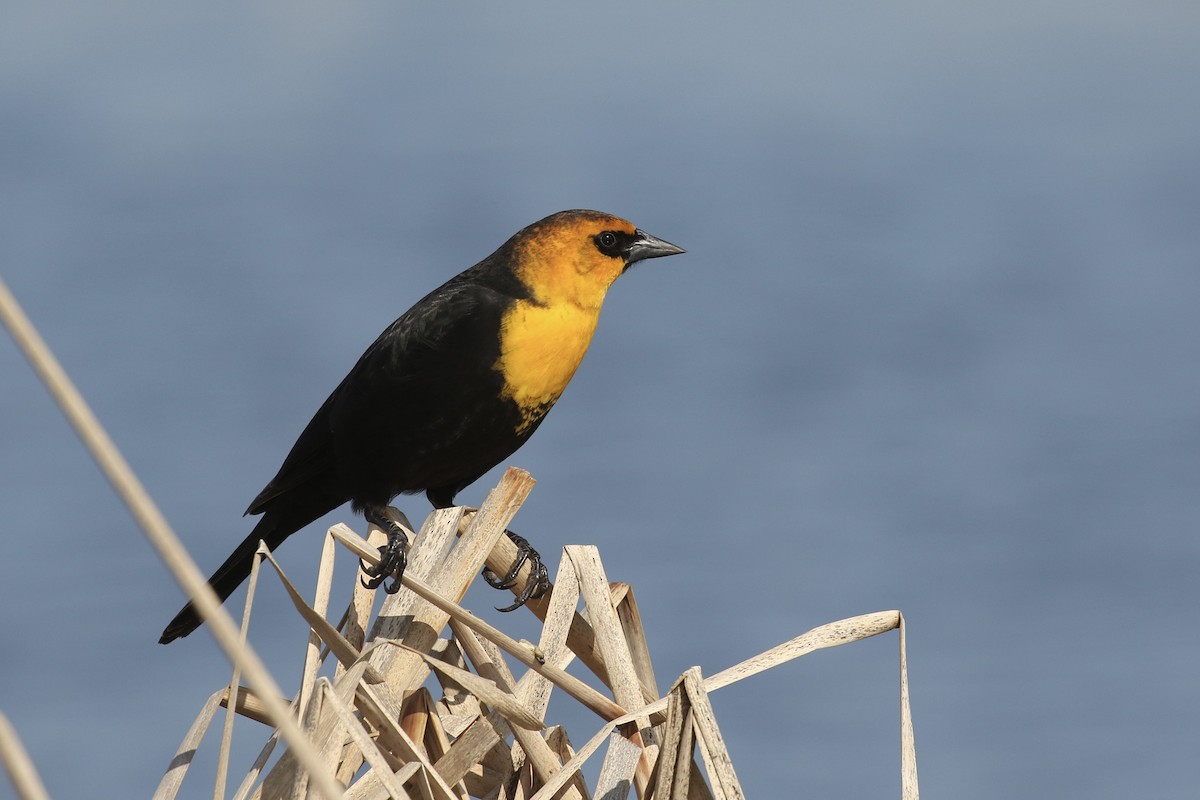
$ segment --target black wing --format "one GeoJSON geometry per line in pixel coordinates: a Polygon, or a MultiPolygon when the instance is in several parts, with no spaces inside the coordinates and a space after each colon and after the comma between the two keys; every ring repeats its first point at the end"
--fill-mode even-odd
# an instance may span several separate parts
{"type": "Polygon", "coordinates": [[[498,332],[503,312],[514,298],[471,280],[464,273],[428,295],[381,333],[308,423],[276,475],[251,504],[247,513],[258,514],[286,500],[290,493],[333,488],[357,506],[386,502],[397,493],[422,491],[440,479],[445,467],[436,463],[436,453],[460,437],[455,431],[465,419],[478,416],[474,407],[480,402],[495,404],[499,389],[498,376],[491,370],[499,355],[498,332]]]}

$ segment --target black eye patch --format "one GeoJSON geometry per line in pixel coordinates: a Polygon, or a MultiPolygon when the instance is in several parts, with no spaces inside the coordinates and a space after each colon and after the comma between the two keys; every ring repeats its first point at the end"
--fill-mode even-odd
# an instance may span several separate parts
{"type": "Polygon", "coordinates": [[[626,253],[633,240],[633,234],[617,231],[604,231],[593,237],[597,249],[606,256],[613,257],[621,257],[626,253]]]}

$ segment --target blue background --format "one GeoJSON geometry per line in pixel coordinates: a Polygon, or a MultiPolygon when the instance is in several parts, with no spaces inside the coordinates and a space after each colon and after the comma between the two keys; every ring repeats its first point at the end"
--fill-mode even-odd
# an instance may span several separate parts
{"type": "MultiPolygon", "coordinates": [[[[1200,102],[1200,7],[1193,2],[1015,2],[1000,3],[482,4],[9,4],[0,20],[0,270],[207,574],[250,528],[238,515],[272,474],[309,417],[378,331],[427,291],[486,255],[523,225],[561,208],[592,207],[621,215],[690,253],[638,266],[612,289],[591,353],[553,415],[513,461],[540,480],[515,525],[555,561],[561,543],[597,543],[611,577],[635,585],[662,686],[695,663],[710,674],[818,624],[895,607],[907,614],[920,780],[929,797],[1190,797],[1200,783],[1196,631],[1200,457],[1200,102]]],[[[203,699],[227,679],[228,667],[205,632],[164,649],[154,642],[182,597],[6,336],[0,338],[0,699],[56,797],[149,796],[203,699]]],[[[750,796],[893,797],[899,786],[895,634],[812,656],[713,695],[719,721],[750,796]]],[[[269,583],[251,638],[287,687],[298,677],[304,629],[269,583]]],[[[300,582],[312,582],[320,525],[282,548],[284,564],[300,582]]],[[[472,592],[467,601],[497,622],[496,596],[472,592]]],[[[354,567],[344,558],[334,606],[345,603],[354,567]]],[[[207,772],[191,776],[183,796],[209,797],[207,772]]],[[[580,746],[598,725],[582,715],[569,729],[580,746]]],[[[478,504],[498,471],[459,496],[478,504]]],[[[398,503],[419,521],[428,504],[411,497],[398,503]]],[[[256,749],[264,735],[248,722],[240,735],[256,749]]],[[[498,620],[528,636],[533,626],[515,616],[498,620]]]]}

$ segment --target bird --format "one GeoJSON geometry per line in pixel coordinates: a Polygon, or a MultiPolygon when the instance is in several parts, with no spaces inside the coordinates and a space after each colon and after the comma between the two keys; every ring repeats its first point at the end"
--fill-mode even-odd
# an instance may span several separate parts
{"type": "MultiPolygon", "coordinates": [[[[576,372],[590,344],[607,291],[616,279],[639,261],[684,253],[684,249],[651,235],[622,218],[597,211],[577,209],[557,212],[521,229],[487,257],[427,294],[381,333],[315,413],[273,477],[250,504],[244,515],[261,515],[253,529],[208,580],[222,602],[248,577],[260,539],[273,550],[292,534],[345,503],[389,534],[377,567],[363,567],[372,590],[389,577],[385,591],[397,591],[406,561],[407,537],[384,513],[395,496],[423,492],[435,508],[451,507],[457,494],[523,445],[543,421],[576,372]]],[[[163,645],[192,633],[203,622],[190,602],[172,620],[159,639],[163,645]]],[[[535,551],[514,535],[523,557],[535,551]]],[[[518,562],[506,578],[511,586],[518,562]]]]}

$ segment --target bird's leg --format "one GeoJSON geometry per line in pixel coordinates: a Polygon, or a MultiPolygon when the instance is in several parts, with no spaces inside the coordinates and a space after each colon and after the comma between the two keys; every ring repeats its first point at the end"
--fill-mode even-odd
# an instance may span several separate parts
{"type": "Polygon", "coordinates": [[[388,594],[394,594],[399,590],[404,570],[407,564],[408,539],[403,529],[388,517],[382,507],[369,506],[364,509],[364,517],[366,521],[379,527],[387,534],[388,539],[385,545],[379,547],[380,561],[376,566],[367,565],[360,560],[360,568],[365,575],[370,577],[369,581],[359,578],[365,588],[375,590],[389,578],[392,580],[383,587],[388,594]]]}
{"type": "Polygon", "coordinates": [[[484,579],[491,587],[499,589],[510,589],[515,583],[521,568],[528,560],[530,564],[530,575],[525,587],[512,605],[497,610],[503,612],[508,612],[523,606],[528,600],[542,597],[550,587],[550,583],[547,571],[538,552],[531,546],[527,540],[511,531],[506,531],[506,535],[518,547],[518,554],[506,575],[501,579],[493,571],[485,566],[482,573],[484,579]]]}

